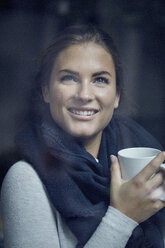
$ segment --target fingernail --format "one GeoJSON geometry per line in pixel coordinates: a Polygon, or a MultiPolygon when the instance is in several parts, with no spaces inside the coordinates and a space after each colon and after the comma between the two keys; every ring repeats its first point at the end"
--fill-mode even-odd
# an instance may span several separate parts
{"type": "Polygon", "coordinates": [[[116,156],[112,155],[110,156],[112,164],[114,161],[115,163],[116,157],[116,156]]]}

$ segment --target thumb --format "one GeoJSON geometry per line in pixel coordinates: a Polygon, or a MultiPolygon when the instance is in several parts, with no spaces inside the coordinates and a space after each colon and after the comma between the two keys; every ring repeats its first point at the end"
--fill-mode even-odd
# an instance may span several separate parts
{"type": "Polygon", "coordinates": [[[120,164],[119,166],[118,158],[116,156],[112,155],[110,156],[111,162],[111,185],[115,185],[118,186],[116,185],[121,184],[122,180],[121,175],[120,164]]]}

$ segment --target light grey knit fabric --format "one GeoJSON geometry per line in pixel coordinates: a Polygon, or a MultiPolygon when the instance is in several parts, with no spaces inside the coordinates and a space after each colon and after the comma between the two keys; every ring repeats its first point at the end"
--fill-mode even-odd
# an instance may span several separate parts
{"type": "MultiPolygon", "coordinates": [[[[19,161],[11,167],[6,176],[3,183],[1,193],[1,206],[2,218],[4,233],[4,240],[5,248],[72,248],[76,246],[77,240],[66,225],[65,222],[58,212],[53,207],[47,195],[44,187],[36,172],[30,165],[23,161],[19,161]]],[[[112,207],[109,207],[108,210],[97,229],[85,246],[85,248],[124,248],[133,230],[138,224],[134,221],[112,207]]]]}

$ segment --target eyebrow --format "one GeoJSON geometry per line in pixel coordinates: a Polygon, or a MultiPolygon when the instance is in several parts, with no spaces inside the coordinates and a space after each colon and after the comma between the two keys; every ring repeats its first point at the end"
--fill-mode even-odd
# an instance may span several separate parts
{"type": "Polygon", "coordinates": [[[63,72],[75,75],[76,76],[80,75],[79,74],[78,72],[68,69],[64,69],[62,70],[61,70],[57,73],[63,73],[63,72]]]}
{"type": "MultiPolygon", "coordinates": [[[[74,71],[69,69],[62,69],[64,70],[60,70],[59,73],[63,73],[63,72],[75,75],[75,76],[79,76],[79,72],[74,71]]],[[[95,73],[94,74],[93,72],[92,77],[102,76],[101,75],[105,74],[110,76],[111,77],[113,76],[107,71],[100,71],[95,73]]]]}
{"type": "Polygon", "coordinates": [[[111,77],[113,76],[107,71],[99,71],[101,72],[97,72],[91,75],[94,77],[99,76],[105,74],[109,75],[111,77]]]}

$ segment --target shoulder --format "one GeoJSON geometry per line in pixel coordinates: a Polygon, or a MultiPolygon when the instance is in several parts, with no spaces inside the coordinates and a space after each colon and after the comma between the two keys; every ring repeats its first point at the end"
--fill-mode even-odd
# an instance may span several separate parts
{"type": "Polygon", "coordinates": [[[19,161],[12,166],[8,171],[4,179],[1,190],[1,204],[2,214],[6,216],[6,214],[9,216],[15,213],[17,216],[25,214],[32,216],[35,218],[42,214],[44,216],[49,212],[51,212],[51,207],[48,195],[43,184],[38,175],[31,165],[24,161],[19,161]],[[33,213],[32,211],[33,208],[33,213]]]}
{"type": "Polygon", "coordinates": [[[19,161],[15,163],[15,164],[11,166],[6,175],[3,181],[1,191],[1,198],[2,200],[9,196],[12,197],[24,198],[29,195],[36,195],[36,192],[40,192],[42,194],[43,190],[44,192],[44,187],[38,175],[31,165],[28,163],[24,161],[19,161]]]}
{"type": "Polygon", "coordinates": [[[119,149],[124,148],[135,146],[139,146],[150,147],[156,148],[162,150],[162,147],[158,141],[146,130],[139,124],[135,121],[129,118],[121,116],[116,115],[114,118],[118,136],[119,149]]]}
{"type": "Polygon", "coordinates": [[[8,171],[4,179],[3,185],[6,181],[10,180],[14,180],[16,179],[17,181],[22,179],[22,181],[30,180],[31,182],[35,177],[37,180],[38,176],[36,172],[30,164],[22,160],[20,161],[19,161],[12,165],[8,171]]]}

